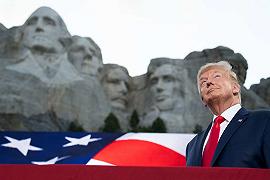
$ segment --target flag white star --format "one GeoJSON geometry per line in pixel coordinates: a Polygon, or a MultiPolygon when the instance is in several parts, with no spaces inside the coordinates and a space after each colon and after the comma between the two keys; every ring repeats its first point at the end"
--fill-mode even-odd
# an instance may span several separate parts
{"type": "Polygon", "coordinates": [[[17,150],[19,151],[25,156],[27,156],[27,154],[29,150],[34,151],[40,151],[44,149],[30,145],[31,141],[31,138],[30,138],[19,140],[6,136],[5,137],[8,141],[9,139],[9,143],[3,144],[1,145],[7,147],[19,149],[17,150]]]}
{"type": "Polygon", "coordinates": [[[103,139],[101,138],[92,138],[91,140],[91,136],[90,134],[81,138],[77,138],[67,137],[64,138],[67,139],[69,142],[70,140],[70,142],[62,146],[65,147],[66,147],[78,145],[82,145],[87,146],[89,142],[92,142],[97,141],[103,139]]]}
{"type": "Polygon", "coordinates": [[[59,161],[68,157],[69,156],[64,156],[66,157],[62,157],[60,158],[56,157],[47,161],[34,161],[30,162],[33,164],[40,165],[49,165],[54,164],[59,161]]]}

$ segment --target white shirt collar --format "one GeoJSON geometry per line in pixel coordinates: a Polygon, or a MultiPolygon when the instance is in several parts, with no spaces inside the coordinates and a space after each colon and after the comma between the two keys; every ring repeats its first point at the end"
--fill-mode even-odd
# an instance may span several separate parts
{"type": "MultiPolygon", "coordinates": [[[[221,116],[225,118],[226,121],[230,122],[238,111],[241,109],[241,105],[240,104],[236,104],[232,106],[225,110],[221,115],[221,116]]],[[[218,116],[214,115],[213,120],[214,122],[214,119],[218,116]]]]}

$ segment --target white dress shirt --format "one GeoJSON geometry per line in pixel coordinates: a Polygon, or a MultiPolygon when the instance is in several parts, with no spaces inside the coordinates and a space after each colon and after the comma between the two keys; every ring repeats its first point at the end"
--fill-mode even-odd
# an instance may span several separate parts
{"type": "MultiPolygon", "coordinates": [[[[241,105],[239,104],[235,104],[237,105],[234,105],[229,108],[222,113],[221,116],[225,118],[225,121],[224,122],[220,124],[220,128],[219,139],[230,122],[236,114],[241,108],[241,105]]],[[[209,134],[210,136],[211,128],[210,131],[209,131],[204,143],[203,149],[202,154],[204,150],[204,149],[209,138],[209,134]]],[[[215,114],[212,121],[212,127],[214,121],[217,116],[215,114]]]]}

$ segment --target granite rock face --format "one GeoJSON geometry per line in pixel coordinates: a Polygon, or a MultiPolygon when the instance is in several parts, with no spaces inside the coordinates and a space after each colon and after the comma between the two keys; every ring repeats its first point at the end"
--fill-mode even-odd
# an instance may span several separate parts
{"type": "Polygon", "coordinates": [[[8,29],[1,23],[0,24],[0,32],[5,31],[8,29]]]}
{"type": "MultiPolygon", "coordinates": [[[[34,12],[22,26],[5,31],[6,34],[0,37],[6,40],[2,46],[7,50],[1,52],[0,91],[0,101],[1,113],[3,117],[0,123],[1,128],[7,130],[29,130],[33,131],[44,130],[52,130],[56,131],[63,130],[69,130],[70,126],[74,125],[84,130],[97,131],[103,124],[103,120],[109,112],[109,107],[104,93],[97,77],[98,68],[92,73],[87,73],[78,69],[69,59],[71,52],[77,55],[77,60],[82,64],[88,64],[83,61],[90,61],[97,57],[102,58],[101,54],[98,47],[89,46],[86,53],[81,50],[82,48],[77,41],[73,41],[69,44],[64,43],[66,39],[72,39],[61,17],[53,10],[47,7],[41,7],[34,12]],[[14,126],[8,125],[7,121],[11,120],[4,115],[9,115],[16,118],[11,118],[14,122],[14,126]],[[71,46],[76,43],[76,48],[71,49],[71,46]]],[[[103,62],[99,59],[94,61],[103,62]]],[[[91,45],[95,42],[91,41],[91,45]]]]}
{"type": "Polygon", "coordinates": [[[190,75],[193,75],[191,79],[196,80],[196,76],[198,71],[201,66],[207,63],[213,62],[217,62],[221,60],[225,60],[229,62],[232,66],[235,73],[236,73],[241,84],[244,84],[246,77],[248,66],[246,59],[240,54],[235,52],[227,47],[220,46],[212,49],[206,49],[200,52],[196,51],[192,52],[189,54],[184,58],[185,62],[185,66],[186,66],[190,73],[190,75]]]}
{"type": "Polygon", "coordinates": [[[144,128],[151,128],[154,122],[159,118],[164,121],[164,125],[167,132],[196,132],[198,128],[204,127],[209,123],[208,118],[209,114],[200,102],[200,99],[197,92],[197,87],[192,83],[187,70],[184,65],[184,61],[180,59],[161,58],[151,59],[147,74],[143,77],[143,81],[144,86],[139,89],[134,96],[136,101],[135,107],[140,117],[140,122],[139,126],[144,128]],[[189,113],[193,111],[198,113],[189,113]],[[204,119],[207,121],[200,121],[204,119]]]}
{"type": "Polygon", "coordinates": [[[263,78],[261,79],[259,84],[255,84],[250,87],[250,90],[254,91],[257,95],[263,99],[269,106],[270,104],[270,77],[265,79],[263,78]]]}
{"type": "Polygon", "coordinates": [[[189,72],[189,74],[194,83],[196,84],[196,76],[198,71],[201,66],[207,63],[212,62],[217,62],[221,60],[225,60],[229,62],[232,66],[234,72],[236,73],[239,80],[241,86],[241,90],[242,104],[245,107],[250,109],[261,108],[265,108],[269,107],[266,102],[257,95],[251,90],[246,89],[243,85],[245,81],[247,72],[248,66],[246,59],[240,54],[238,53],[234,53],[234,51],[226,47],[225,47],[220,46],[213,49],[206,49],[200,52],[192,52],[188,55],[185,57],[184,62],[185,60],[185,65],[189,72]]]}
{"type": "Polygon", "coordinates": [[[152,59],[145,74],[135,77],[131,77],[126,68],[116,64],[103,64],[101,49],[90,37],[71,36],[65,24],[59,14],[49,7],[40,7],[30,16],[23,25],[8,29],[0,23],[0,130],[35,131],[105,131],[114,132],[118,131],[188,133],[199,132],[208,125],[212,118],[208,108],[204,106],[198,93],[196,78],[197,72],[201,66],[209,62],[216,62],[220,60],[226,60],[230,62],[241,83],[242,103],[245,107],[253,109],[258,108],[269,108],[270,87],[269,78],[261,80],[260,84],[251,86],[248,90],[243,85],[245,81],[248,67],[247,62],[243,56],[226,47],[219,46],[213,49],[206,49],[200,52],[192,52],[183,59],[174,59],[162,57],[152,59]]]}
{"type": "Polygon", "coordinates": [[[132,80],[126,68],[122,66],[115,64],[105,64],[102,70],[101,74],[99,78],[106,96],[111,108],[110,113],[112,113],[115,115],[119,122],[119,127],[121,131],[127,131],[131,129],[129,125],[128,119],[130,118],[131,111],[133,108],[130,103],[133,99],[130,99],[130,95],[132,86],[132,80]]]}

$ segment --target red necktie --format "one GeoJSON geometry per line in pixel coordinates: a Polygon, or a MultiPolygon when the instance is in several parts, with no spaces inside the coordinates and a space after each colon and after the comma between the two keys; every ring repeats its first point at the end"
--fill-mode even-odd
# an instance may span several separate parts
{"type": "Polygon", "coordinates": [[[217,116],[214,121],[214,125],[212,126],[209,138],[207,143],[204,149],[202,160],[202,166],[206,167],[210,167],[211,162],[215,151],[218,143],[218,141],[220,130],[220,125],[225,119],[221,116],[217,116]]]}

